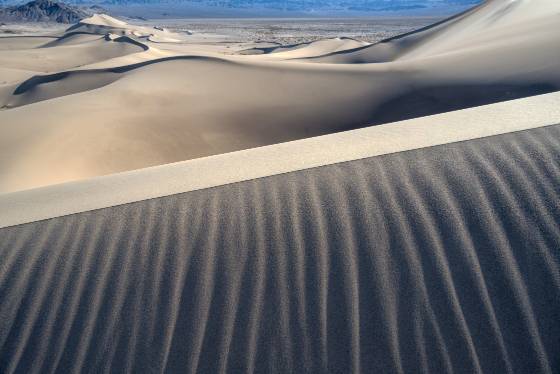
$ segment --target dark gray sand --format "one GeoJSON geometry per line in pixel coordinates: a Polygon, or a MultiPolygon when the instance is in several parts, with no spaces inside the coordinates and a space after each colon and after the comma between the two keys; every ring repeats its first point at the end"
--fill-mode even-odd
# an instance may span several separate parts
{"type": "Polygon", "coordinates": [[[220,373],[556,373],[560,372],[560,165],[560,125],[338,164],[22,225],[0,230],[0,373],[123,373],[220,373]]]}

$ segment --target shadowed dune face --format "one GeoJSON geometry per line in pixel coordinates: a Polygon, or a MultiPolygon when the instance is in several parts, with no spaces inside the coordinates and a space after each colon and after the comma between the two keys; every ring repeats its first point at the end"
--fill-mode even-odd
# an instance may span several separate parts
{"type": "Polygon", "coordinates": [[[46,48],[59,46],[66,45],[73,45],[87,43],[92,41],[99,40],[103,39],[103,36],[97,34],[93,34],[82,32],[66,32],[63,36],[59,37],[54,40],[50,41],[50,42],[40,46],[42,48],[46,48]]]}
{"type": "Polygon", "coordinates": [[[74,38],[84,40],[77,43],[76,39],[73,44],[68,43],[66,44],[62,43],[56,47],[12,50],[8,53],[0,53],[0,66],[40,72],[51,72],[64,70],[125,55],[142,51],[143,47],[130,43],[120,43],[119,40],[111,41],[106,41],[101,37],[91,40],[88,35],[74,38]]]}
{"type": "Polygon", "coordinates": [[[50,42],[58,40],[58,37],[35,37],[31,36],[27,37],[17,36],[11,37],[0,37],[0,51],[8,51],[20,49],[26,49],[37,48],[42,46],[50,42]]]}
{"type": "Polygon", "coordinates": [[[5,192],[130,170],[347,130],[555,91],[560,88],[560,54],[554,45],[560,45],[560,33],[554,31],[558,21],[559,2],[537,0],[531,9],[526,1],[518,1],[512,7],[508,1],[494,0],[431,27],[374,45],[356,47],[357,41],[346,39],[330,39],[304,45],[292,46],[258,55],[239,55],[247,49],[231,50],[225,45],[191,44],[191,35],[182,36],[162,30],[130,25],[106,16],[93,17],[70,28],[65,35],[38,48],[21,49],[0,55],[0,74],[7,76],[16,68],[18,80],[8,80],[0,89],[0,123],[9,125],[0,127],[0,184],[5,192]],[[162,46],[149,40],[179,40],[162,46]]]}
{"type": "Polygon", "coordinates": [[[240,52],[240,54],[251,55],[269,54],[271,57],[279,59],[289,59],[306,58],[344,51],[361,48],[370,45],[370,43],[362,42],[357,40],[346,38],[336,38],[332,39],[325,39],[314,42],[288,46],[281,46],[261,48],[254,48],[240,52]]]}
{"type": "Polygon", "coordinates": [[[558,166],[560,125],[333,165],[1,229],[0,254],[4,260],[0,269],[0,372],[145,372],[217,372],[410,373],[554,373],[559,370],[560,328],[557,315],[560,308],[559,197],[560,170],[558,166]]]}

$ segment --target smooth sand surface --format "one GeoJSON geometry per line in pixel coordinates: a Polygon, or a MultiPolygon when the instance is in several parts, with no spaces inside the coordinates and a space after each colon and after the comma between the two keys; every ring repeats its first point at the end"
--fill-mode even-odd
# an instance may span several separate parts
{"type": "Polygon", "coordinates": [[[246,47],[219,43],[205,44],[195,35],[179,34],[144,26],[127,25],[110,17],[97,15],[72,27],[58,40],[49,40],[42,46],[29,49],[29,41],[20,49],[0,53],[0,75],[5,76],[11,71],[18,71],[17,79],[5,78],[0,90],[0,182],[2,193],[169,163],[454,110],[554,91],[560,87],[560,34],[557,30],[560,3],[553,0],[514,1],[492,0],[463,14],[430,28],[382,43],[351,48],[352,41],[331,39],[275,53],[245,56],[246,47]]]}
{"type": "Polygon", "coordinates": [[[0,239],[0,373],[184,373],[515,373],[552,374],[560,372],[560,250],[560,202],[559,189],[560,125],[337,164],[1,229],[0,239]]]}
{"type": "Polygon", "coordinates": [[[560,124],[560,92],[537,96],[409,120],[267,146],[126,172],[0,195],[0,228],[15,225],[171,195],[230,184],[285,173],[376,156],[423,148],[560,124]]]}
{"type": "Polygon", "coordinates": [[[360,41],[348,38],[332,38],[330,39],[325,39],[309,43],[305,43],[291,46],[282,46],[271,48],[266,48],[262,49],[256,48],[243,51],[243,54],[251,55],[268,54],[270,58],[286,59],[306,58],[344,51],[347,51],[371,45],[370,43],[360,41]]]}

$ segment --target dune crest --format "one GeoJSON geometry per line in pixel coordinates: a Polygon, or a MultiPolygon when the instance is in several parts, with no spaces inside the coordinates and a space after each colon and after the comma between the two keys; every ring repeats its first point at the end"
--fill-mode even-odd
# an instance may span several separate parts
{"type": "Polygon", "coordinates": [[[371,45],[370,43],[360,41],[348,38],[331,38],[312,42],[288,46],[283,46],[263,48],[257,48],[241,51],[240,54],[247,55],[254,55],[267,54],[270,58],[286,59],[307,58],[317,56],[359,48],[371,45]]]}
{"type": "Polygon", "coordinates": [[[86,18],[82,19],[79,23],[84,24],[100,26],[105,26],[115,28],[119,28],[119,27],[123,28],[127,27],[127,23],[105,14],[94,14],[93,16],[86,18]]]}

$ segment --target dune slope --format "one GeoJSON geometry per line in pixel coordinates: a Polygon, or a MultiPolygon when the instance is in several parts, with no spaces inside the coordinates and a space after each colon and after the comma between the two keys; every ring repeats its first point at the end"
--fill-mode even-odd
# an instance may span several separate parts
{"type": "Polygon", "coordinates": [[[560,54],[555,46],[560,44],[560,34],[555,26],[559,19],[560,3],[548,0],[522,1],[493,0],[435,26],[379,44],[352,49],[346,48],[354,41],[330,39],[288,50],[259,55],[237,55],[225,46],[190,44],[188,35],[178,36],[163,30],[132,26],[107,16],[95,16],[69,28],[69,34],[49,43],[51,47],[19,50],[9,54],[0,54],[0,67],[51,72],[47,74],[24,73],[27,79],[7,83],[0,91],[0,123],[9,125],[0,126],[0,177],[7,185],[16,180],[34,180],[29,186],[39,186],[129,170],[390,122],[555,91],[560,88],[560,54]],[[379,48],[393,50],[391,57],[376,58],[379,48]],[[149,41],[183,38],[164,46],[149,41]],[[92,41],[90,35],[74,34],[86,32],[102,36],[92,41]],[[312,57],[324,52],[330,52],[322,57],[312,57]]]}
{"type": "Polygon", "coordinates": [[[375,45],[357,46],[347,40],[332,39],[260,54],[246,54],[248,46],[200,42],[201,38],[128,24],[101,14],[82,21],[58,37],[0,41],[0,373],[357,373],[439,373],[452,374],[513,373],[556,374],[560,367],[560,92],[532,96],[560,89],[560,2],[553,0],[491,0],[460,15],[428,28],[375,45]],[[398,122],[392,121],[449,111],[453,112],[398,122]]]}
{"type": "Polygon", "coordinates": [[[371,158],[317,168],[0,229],[0,371],[7,373],[80,372],[103,372],[360,373],[554,373],[559,371],[560,327],[557,316],[560,309],[559,197],[560,170],[558,166],[560,126],[545,128],[371,158]]]}

